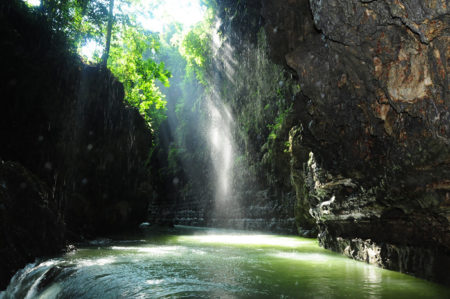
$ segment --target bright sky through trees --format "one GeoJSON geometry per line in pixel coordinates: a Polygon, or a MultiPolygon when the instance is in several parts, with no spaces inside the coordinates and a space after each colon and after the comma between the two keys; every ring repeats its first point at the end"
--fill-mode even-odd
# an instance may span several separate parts
{"type": "Polygon", "coordinates": [[[143,1],[144,12],[151,12],[151,16],[147,13],[139,14],[138,21],[142,24],[144,28],[156,32],[162,32],[164,26],[174,22],[181,23],[186,28],[190,27],[202,20],[205,12],[205,7],[201,6],[199,0],[167,0],[161,1],[155,0],[157,1],[143,1]]]}
{"type": "Polygon", "coordinates": [[[32,6],[39,6],[41,1],[39,0],[25,0],[25,2],[32,6]]]}
{"type": "MultiPolygon", "coordinates": [[[[199,29],[198,23],[202,24],[207,9],[200,4],[205,0],[82,0],[23,0],[30,6],[40,6],[38,12],[42,18],[46,18],[54,32],[66,36],[71,46],[71,51],[77,51],[86,63],[100,63],[108,68],[117,79],[123,84],[125,93],[125,101],[133,107],[137,108],[152,130],[156,131],[167,116],[165,95],[161,92],[159,83],[169,88],[169,80],[173,74],[166,68],[166,62],[159,52],[163,47],[161,41],[165,30],[174,35],[176,30],[180,38],[186,38],[185,52],[190,54],[189,59],[195,59],[197,64],[202,64],[204,59],[202,50],[204,37],[199,37],[198,33],[199,29]],[[191,28],[197,28],[197,32],[191,32],[191,28]]],[[[177,53],[181,50],[176,48],[177,53]]]]}
{"type": "MultiPolygon", "coordinates": [[[[163,26],[175,21],[180,23],[186,27],[189,27],[202,20],[206,8],[201,5],[199,0],[151,0],[149,1],[142,1],[141,7],[139,8],[138,19],[145,29],[157,32],[162,32],[163,26]]],[[[41,0],[23,0],[31,6],[36,6],[40,5],[41,0]]]]}
{"type": "MultiPolygon", "coordinates": [[[[129,14],[135,14],[137,21],[141,24],[144,29],[156,32],[162,33],[165,26],[175,22],[180,23],[184,29],[188,29],[199,22],[203,19],[206,8],[200,4],[200,0],[150,0],[152,1],[141,0],[139,4],[135,6],[130,6],[129,14]]],[[[88,42],[81,50],[81,54],[86,57],[89,58],[93,57],[94,50],[95,51],[101,52],[101,48],[96,42],[88,42]]],[[[32,0],[36,2],[40,0],[32,0]]],[[[126,7],[122,10],[126,11],[126,7]]]]}
{"type": "MultiPolygon", "coordinates": [[[[144,29],[156,32],[162,32],[165,26],[175,22],[180,23],[186,29],[194,25],[203,19],[206,8],[200,4],[200,0],[141,0],[138,5],[132,5],[129,10],[128,14],[135,14],[137,17],[137,21],[142,25],[144,29]]],[[[89,41],[81,49],[80,54],[91,60],[96,50],[99,54],[103,50],[102,46],[93,41],[89,41]]],[[[23,0],[31,6],[39,6],[41,0],[23,0]]]]}

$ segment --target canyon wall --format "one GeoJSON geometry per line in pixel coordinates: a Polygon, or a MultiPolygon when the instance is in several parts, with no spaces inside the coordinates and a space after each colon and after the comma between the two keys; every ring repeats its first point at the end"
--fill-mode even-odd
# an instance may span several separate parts
{"type": "MultiPolygon", "coordinates": [[[[318,234],[320,245],[355,259],[449,284],[450,250],[450,184],[449,41],[449,7],[447,1],[363,1],[315,0],[264,1],[248,0],[244,1],[218,1],[216,30],[220,33],[212,44],[211,85],[234,118],[234,137],[239,158],[234,161],[237,210],[231,203],[224,206],[229,226],[254,219],[254,229],[270,229],[269,223],[290,219],[286,226],[292,231],[294,221],[301,236],[318,234]]],[[[214,205],[210,196],[185,198],[175,206],[182,207],[177,220],[202,219],[201,224],[208,224],[207,217],[214,205]]]]}
{"type": "Polygon", "coordinates": [[[295,70],[301,90],[299,109],[294,112],[298,122],[290,131],[291,174],[298,200],[308,206],[319,227],[319,240],[321,245],[356,259],[450,284],[448,269],[450,265],[450,141],[449,82],[450,18],[448,2],[436,0],[418,1],[348,1],[328,0],[294,1],[263,1],[262,13],[273,59],[295,70]]]}
{"type": "MultiPolygon", "coordinates": [[[[0,219],[1,287],[18,267],[38,256],[57,253],[68,238],[73,240],[133,227],[146,217],[147,200],[153,198],[149,218],[151,222],[208,225],[298,233],[305,236],[317,235],[322,246],[359,260],[444,283],[450,284],[450,203],[449,22],[449,7],[446,1],[330,0],[239,0],[218,1],[205,87],[191,85],[204,101],[197,102],[186,96],[184,106],[169,105],[169,119],[160,131],[168,131],[171,125],[182,129],[182,148],[172,147],[170,136],[165,145],[161,134],[161,152],[150,157],[151,132],[138,112],[124,105],[122,85],[106,70],[83,64],[77,56],[68,52],[63,38],[49,31],[43,20],[29,13],[21,2],[9,0],[0,4],[1,57],[0,88],[2,95],[0,114],[0,219]],[[221,136],[232,135],[232,174],[227,177],[233,191],[217,196],[221,167],[214,164],[216,152],[211,144],[211,122],[215,116],[209,106],[214,107],[227,130],[218,126],[221,136]],[[172,170],[161,176],[149,177],[148,162],[154,171],[172,170]],[[177,109],[186,115],[174,120],[177,109]]],[[[180,90],[171,96],[180,97],[180,90]]]]}
{"type": "MultiPolygon", "coordinates": [[[[200,83],[192,79],[184,82],[182,90],[176,91],[176,80],[167,93],[168,107],[168,119],[161,129],[162,150],[159,161],[168,160],[163,167],[168,175],[158,186],[162,187],[152,205],[151,222],[210,226],[254,230],[262,230],[283,233],[297,233],[295,205],[295,191],[290,184],[290,157],[286,142],[290,127],[284,124],[294,121],[289,117],[295,96],[299,91],[299,87],[284,68],[269,59],[267,39],[259,21],[259,10],[255,11],[256,20],[241,19],[248,25],[235,27],[227,21],[228,17],[219,15],[212,21],[212,29],[204,34],[208,36],[208,48],[204,53],[208,62],[201,71],[205,81],[200,83]],[[221,190],[226,185],[227,191],[221,190]]],[[[314,235],[312,226],[303,228],[305,234],[314,235]]],[[[218,7],[217,12],[225,11],[225,7],[218,7]]]]}
{"type": "Polygon", "coordinates": [[[64,248],[66,240],[76,241],[137,226],[141,221],[145,220],[148,200],[151,195],[150,178],[146,165],[152,142],[150,129],[137,111],[126,106],[123,101],[124,92],[121,84],[107,71],[95,66],[84,65],[76,54],[71,53],[64,37],[51,31],[45,19],[29,12],[21,1],[5,1],[0,4],[0,33],[1,37],[0,76],[1,104],[0,119],[0,289],[5,286],[9,278],[18,269],[37,257],[59,253],[64,248]]]}

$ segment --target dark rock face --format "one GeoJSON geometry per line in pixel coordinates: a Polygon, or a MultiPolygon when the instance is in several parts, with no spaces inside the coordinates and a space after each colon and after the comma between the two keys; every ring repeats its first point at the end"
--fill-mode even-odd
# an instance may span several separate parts
{"type": "MultiPolygon", "coordinates": [[[[213,68],[221,99],[228,104],[236,117],[236,127],[244,128],[234,133],[248,167],[236,176],[243,183],[236,195],[240,210],[229,203],[222,218],[217,217],[211,222],[231,226],[247,220],[259,228],[266,227],[272,217],[278,221],[295,218],[300,233],[306,236],[318,228],[320,244],[325,247],[342,253],[352,258],[449,284],[450,228],[449,190],[450,174],[450,124],[448,78],[449,36],[449,5],[444,1],[357,1],[323,0],[249,1],[219,1],[218,17],[221,21],[220,31],[225,40],[215,52],[219,54],[213,60],[213,68]],[[277,108],[269,104],[282,101],[271,93],[271,83],[286,80],[273,75],[280,71],[276,68],[260,68],[261,64],[270,65],[261,53],[259,34],[262,26],[264,30],[271,61],[285,67],[287,71],[300,86],[301,93],[281,93],[292,105],[292,111],[282,121],[275,140],[267,141],[268,131],[257,123],[273,124],[277,115],[265,114],[261,107],[277,108]],[[289,195],[296,193],[295,205],[289,195]],[[284,140],[289,145],[287,158],[284,140]]],[[[204,224],[211,220],[212,204],[203,198],[187,199],[177,205],[183,211],[174,217],[180,221],[201,220],[204,224]]]]}
{"type": "Polygon", "coordinates": [[[105,73],[94,67],[85,67],[80,74],[76,100],[65,107],[66,119],[70,121],[63,129],[61,138],[58,143],[61,147],[62,166],[64,179],[73,183],[64,185],[61,196],[67,196],[66,205],[68,227],[71,231],[83,233],[89,232],[96,233],[112,232],[136,226],[145,219],[146,215],[148,197],[151,193],[149,177],[145,164],[151,149],[151,133],[146,123],[136,110],[124,106],[123,99],[123,87],[110,73],[105,73]]]}
{"type": "Polygon", "coordinates": [[[0,155],[3,160],[19,161],[44,181],[52,190],[52,196],[58,199],[67,215],[68,230],[76,232],[101,232],[112,231],[137,223],[145,216],[146,204],[145,195],[150,189],[145,165],[151,146],[151,133],[146,123],[136,110],[125,106],[123,101],[124,93],[122,85],[107,71],[94,66],[83,65],[77,56],[68,53],[63,42],[49,32],[44,26],[35,26],[39,21],[7,2],[3,6],[2,20],[7,26],[3,27],[5,40],[2,58],[1,88],[4,93],[0,118],[2,144],[0,155]]]}
{"type": "Polygon", "coordinates": [[[447,270],[450,266],[450,187],[450,125],[448,76],[450,7],[446,1],[349,1],[329,0],[294,1],[265,1],[262,12],[273,58],[278,61],[285,55],[285,62],[296,71],[302,92],[298,99],[301,103],[295,113],[298,123],[291,131],[292,181],[300,201],[305,203],[319,225],[319,240],[323,246],[343,253],[353,258],[449,284],[450,278],[447,270]]]}
{"type": "Polygon", "coordinates": [[[51,191],[44,183],[18,163],[7,162],[0,164],[0,266],[0,289],[4,289],[10,277],[14,274],[15,270],[32,261],[37,256],[56,254],[64,245],[64,228],[63,216],[58,209],[57,203],[50,197],[51,191]]]}
{"type": "Polygon", "coordinates": [[[14,258],[14,262],[1,267],[1,285],[11,273],[35,257],[53,253],[64,245],[64,240],[77,240],[135,227],[146,218],[148,200],[151,195],[150,179],[146,164],[151,147],[151,132],[144,120],[137,111],[126,106],[123,101],[124,92],[121,83],[116,80],[109,71],[93,66],[85,66],[76,55],[70,53],[63,37],[51,32],[44,20],[28,12],[21,1],[5,1],[0,4],[0,49],[0,88],[2,92],[0,115],[0,161],[6,161],[2,175],[7,187],[2,193],[2,201],[8,210],[2,211],[2,232],[8,228],[12,230],[1,239],[2,256],[14,258]],[[19,180],[24,180],[27,186],[32,186],[29,191],[22,190],[19,180]]]}

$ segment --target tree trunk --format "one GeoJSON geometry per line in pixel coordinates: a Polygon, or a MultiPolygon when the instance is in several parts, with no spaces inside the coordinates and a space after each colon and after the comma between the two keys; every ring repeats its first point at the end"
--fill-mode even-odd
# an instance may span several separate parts
{"type": "Polygon", "coordinates": [[[107,27],[106,42],[106,44],[104,52],[102,58],[101,65],[106,68],[109,55],[111,40],[113,22],[114,14],[113,15],[114,4],[114,0],[110,0],[109,11],[109,15],[107,27]]]}

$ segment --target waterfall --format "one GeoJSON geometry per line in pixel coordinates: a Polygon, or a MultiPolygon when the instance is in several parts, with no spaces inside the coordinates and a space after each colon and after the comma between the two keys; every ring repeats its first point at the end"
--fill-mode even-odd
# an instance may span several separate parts
{"type": "Polygon", "coordinates": [[[240,218],[241,210],[235,193],[233,181],[234,177],[234,164],[236,148],[233,137],[234,119],[228,107],[217,97],[212,97],[207,101],[207,106],[209,117],[209,121],[207,133],[211,159],[214,171],[214,201],[212,214],[213,216],[213,223],[220,226],[229,224],[227,222],[233,221],[233,219],[240,218]]]}
{"type": "Polygon", "coordinates": [[[211,160],[214,167],[216,178],[216,183],[215,202],[224,202],[229,200],[232,195],[233,162],[234,158],[234,147],[231,129],[233,123],[233,119],[231,114],[224,104],[219,107],[211,101],[209,101],[208,106],[210,117],[210,123],[208,135],[211,149],[211,160]]]}
{"type": "MultiPolygon", "coordinates": [[[[236,169],[234,165],[238,149],[233,135],[235,131],[235,120],[227,102],[222,97],[223,92],[219,90],[223,85],[223,79],[221,77],[219,68],[215,70],[211,77],[209,96],[207,99],[206,105],[209,117],[208,122],[207,139],[209,144],[211,160],[213,165],[215,176],[214,180],[215,184],[214,201],[212,215],[212,225],[237,227],[231,223],[236,223],[236,219],[242,218],[242,211],[234,184],[236,169]]],[[[221,38],[218,32],[221,24],[220,20],[216,20],[216,29],[212,35],[212,47],[214,65],[221,65],[225,68],[223,73],[232,80],[236,63],[233,57],[233,47],[226,41],[221,38]]]]}

